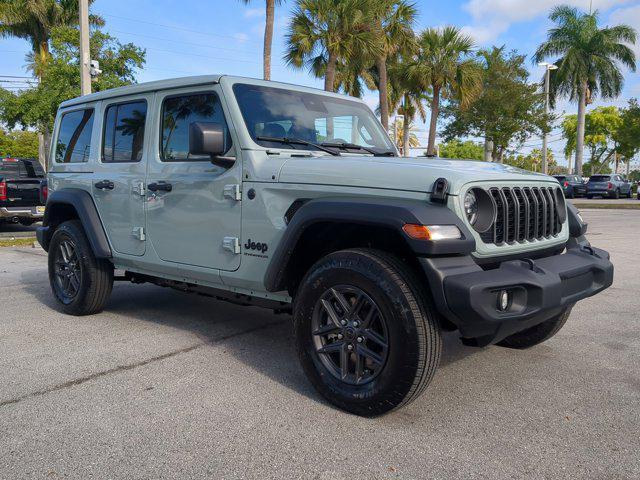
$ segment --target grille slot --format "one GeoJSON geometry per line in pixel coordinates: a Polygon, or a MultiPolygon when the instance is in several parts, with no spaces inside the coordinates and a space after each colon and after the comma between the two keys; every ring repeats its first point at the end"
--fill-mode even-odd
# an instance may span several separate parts
{"type": "Polygon", "coordinates": [[[551,239],[560,233],[562,226],[557,214],[557,204],[555,187],[490,187],[488,191],[496,206],[496,218],[490,229],[480,235],[481,240],[487,244],[503,245],[536,240],[551,239]]]}

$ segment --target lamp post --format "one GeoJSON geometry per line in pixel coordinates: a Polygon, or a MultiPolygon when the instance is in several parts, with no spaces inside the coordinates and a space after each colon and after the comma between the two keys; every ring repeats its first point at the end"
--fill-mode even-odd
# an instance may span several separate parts
{"type": "MultiPolygon", "coordinates": [[[[549,93],[550,71],[558,68],[556,65],[545,62],[539,62],[538,65],[545,68],[544,95],[545,93],[545,114],[548,115],[549,111],[549,93]]],[[[542,173],[548,174],[547,141],[547,133],[543,132],[542,159],[542,173]]]]}

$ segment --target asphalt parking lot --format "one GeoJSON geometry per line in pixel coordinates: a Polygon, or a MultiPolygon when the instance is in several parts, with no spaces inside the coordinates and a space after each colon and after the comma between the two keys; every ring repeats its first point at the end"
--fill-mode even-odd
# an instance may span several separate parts
{"type": "Polygon", "coordinates": [[[583,210],[593,244],[610,250],[616,269],[615,283],[607,292],[578,304],[563,331],[546,343],[523,352],[493,346],[482,350],[461,346],[455,334],[447,334],[441,367],[427,392],[408,407],[378,419],[364,419],[337,411],[316,395],[303,375],[293,349],[290,318],[254,308],[244,308],[147,285],[117,284],[106,312],[92,317],[73,318],[56,312],[49,290],[44,251],[30,248],[1,248],[0,256],[0,478],[308,478],[327,479],[428,478],[640,478],[640,286],[637,246],[640,211],[583,210]]]}

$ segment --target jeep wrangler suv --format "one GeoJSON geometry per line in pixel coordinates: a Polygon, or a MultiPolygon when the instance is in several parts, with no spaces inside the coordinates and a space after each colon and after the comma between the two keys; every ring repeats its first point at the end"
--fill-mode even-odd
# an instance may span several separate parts
{"type": "Polygon", "coordinates": [[[591,246],[584,236],[587,228],[574,208],[567,205],[556,179],[495,163],[398,157],[396,149],[369,108],[362,101],[309,88],[228,76],[202,76],[141,84],[88,95],[62,103],[56,119],[48,180],[49,194],[43,225],[37,232],[40,244],[49,252],[49,276],[52,290],[63,311],[77,316],[97,313],[106,306],[114,280],[149,282],[247,305],[256,305],[292,313],[296,346],[304,370],[317,390],[337,407],[366,417],[382,414],[414,400],[432,380],[441,355],[441,330],[457,330],[464,343],[481,347],[492,344],[524,349],[550,338],[564,325],[575,302],[602,291],[613,283],[613,267],[606,252],[591,246]],[[124,272],[114,279],[114,269],[124,272]]]}

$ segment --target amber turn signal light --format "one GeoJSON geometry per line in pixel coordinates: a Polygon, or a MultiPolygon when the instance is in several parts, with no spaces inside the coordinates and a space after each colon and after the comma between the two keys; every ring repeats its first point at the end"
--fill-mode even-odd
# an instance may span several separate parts
{"type": "Polygon", "coordinates": [[[439,240],[454,239],[458,239],[462,238],[461,232],[456,225],[429,225],[405,224],[402,229],[410,238],[418,240],[430,240],[434,241],[439,240]]]}

